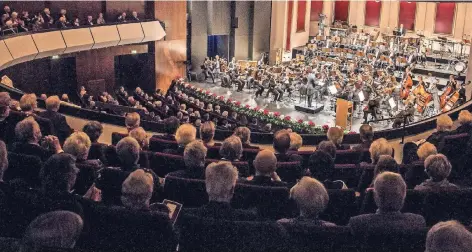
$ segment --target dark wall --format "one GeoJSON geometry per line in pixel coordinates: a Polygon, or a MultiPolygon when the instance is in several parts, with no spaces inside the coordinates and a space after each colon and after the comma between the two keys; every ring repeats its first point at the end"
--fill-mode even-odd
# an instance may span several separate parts
{"type": "Polygon", "coordinates": [[[151,92],[155,90],[155,83],[153,75],[154,71],[153,67],[154,63],[153,62],[155,58],[154,54],[146,53],[141,54],[137,54],[123,55],[115,56],[115,86],[124,86],[134,90],[138,86],[142,88],[145,92],[151,92]]]}
{"type": "Polygon", "coordinates": [[[67,93],[71,90],[76,90],[77,84],[75,57],[67,57],[65,58],[54,59],[48,58],[40,59],[27,62],[12,66],[0,72],[0,76],[6,75],[12,80],[15,87],[25,92],[39,94],[44,93],[48,95],[67,93]]]}
{"type": "Polygon", "coordinates": [[[109,19],[113,19],[117,17],[121,12],[126,11],[128,16],[130,16],[132,11],[136,11],[141,19],[144,19],[145,15],[145,1],[106,1],[106,10],[107,18],[109,19]]]}

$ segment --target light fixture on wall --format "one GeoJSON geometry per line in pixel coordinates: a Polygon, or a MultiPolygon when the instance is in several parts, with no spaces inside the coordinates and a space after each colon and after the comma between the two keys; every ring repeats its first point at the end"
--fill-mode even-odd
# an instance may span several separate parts
{"type": "Polygon", "coordinates": [[[137,50],[131,50],[132,55],[133,54],[137,54],[137,50]]]}
{"type": "Polygon", "coordinates": [[[59,55],[54,55],[53,54],[52,59],[58,59],[59,57],[59,55]]]}

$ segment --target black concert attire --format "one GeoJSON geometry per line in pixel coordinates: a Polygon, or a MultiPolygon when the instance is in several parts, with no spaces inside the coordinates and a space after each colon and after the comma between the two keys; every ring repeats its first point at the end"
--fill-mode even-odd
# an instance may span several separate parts
{"type": "Polygon", "coordinates": [[[370,100],[368,103],[367,107],[364,111],[364,123],[367,123],[368,117],[369,113],[370,114],[373,116],[376,121],[377,119],[377,115],[376,111],[380,106],[380,104],[378,100],[370,100]]]}

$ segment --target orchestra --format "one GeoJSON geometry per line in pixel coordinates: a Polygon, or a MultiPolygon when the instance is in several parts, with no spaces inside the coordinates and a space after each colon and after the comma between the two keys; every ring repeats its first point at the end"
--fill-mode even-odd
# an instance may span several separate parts
{"type": "Polygon", "coordinates": [[[465,88],[456,81],[457,76],[451,75],[445,87],[440,85],[438,79],[429,74],[424,78],[420,75],[415,76],[412,72],[418,64],[422,64],[425,56],[420,53],[420,42],[415,39],[404,39],[405,30],[401,24],[393,40],[388,34],[380,42],[373,35],[361,31],[343,36],[336,33],[332,36],[317,35],[303,50],[303,54],[297,54],[296,58],[284,63],[277,62],[272,66],[268,65],[266,55],[262,54],[260,59],[256,61],[238,61],[233,57],[229,63],[222,57],[217,56],[213,59],[206,58],[202,67],[206,79],[210,78],[214,81],[215,77],[220,76],[222,87],[236,87],[238,92],[248,89],[255,89],[255,98],[273,96],[272,102],[280,102],[291,98],[293,93],[298,93],[301,103],[305,102],[307,107],[312,107],[325,102],[327,98],[331,100],[338,98],[342,98],[352,102],[354,109],[362,110],[364,122],[384,117],[383,112],[388,117],[400,116],[406,114],[410,116],[414,108],[415,115],[422,117],[431,116],[448,110],[465,101],[465,88]]]}

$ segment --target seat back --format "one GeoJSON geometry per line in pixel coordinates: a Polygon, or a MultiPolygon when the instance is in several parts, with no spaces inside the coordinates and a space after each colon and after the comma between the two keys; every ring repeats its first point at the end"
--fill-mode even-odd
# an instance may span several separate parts
{"type": "Polygon", "coordinates": [[[339,225],[346,225],[351,217],[356,215],[358,213],[358,209],[356,201],[355,190],[351,189],[347,190],[328,190],[329,200],[328,206],[325,210],[319,217],[323,220],[333,222],[339,225]]]}
{"type": "Polygon", "coordinates": [[[183,156],[169,154],[157,152],[153,153],[149,156],[150,169],[154,171],[159,177],[165,177],[169,172],[186,169],[185,168],[185,163],[183,157],[183,156]]]}
{"type": "Polygon", "coordinates": [[[177,142],[173,141],[165,140],[159,138],[153,137],[151,137],[149,143],[149,149],[154,152],[161,152],[166,149],[177,149],[178,147],[178,146],[177,142]]]}
{"type": "Polygon", "coordinates": [[[362,151],[358,151],[349,149],[350,150],[337,150],[336,153],[335,164],[346,164],[359,163],[359,161],[363,153],[362,151]]]}
{"type": "Polygon", "coordinates": [[[470,167],[464,165],[464,161],[463,157],[466,158],[465,154],[465,150],[467,150],[467,143],[470,137],[468,133],[458,134],[445,136],[441,143],[440,143],[438,147],[438,151],[446,156],[451,163],[453,168],[449,177],[449,181],[464,180],[464,173],[471,174],[470,167]]]}
{"type": "Polygon", "coordinates": [[[130,172],[123,171],[119,169],[115,168],[105,168],[100,170],[96,183],[97,188],[102,191],[102,200],[105,204],[114,205],[121,205],[121,193],[122,185],[128,176],[130,172]]]}
{"type": "Polygon", "coordinates": [[[182,251],[213,251],[217,252],[226,251],[284,251],[285,234],[281,226],[273,222],[230,221],[212,219],[196,217],[190,215],[182,216],[179,227],[181,231],[179,246],[182,251]]]}
{"type": "MultiPolygon", "coordinates": [[[[406,196],[403,208],[402,207],[402,212],[407,213],[411,213],[422,214],[423,208],[423,203],[426,193],[421,191],[413,190],[407,190],[406,196]]],[[[376,203],[375,203],[373,195],[373,190],[367,190],[364,196],[364,198],[360,208],[359,213],[362,214],[374,213],[377,209],[376,203]]]]}
{"type": "Polygon", "coordinates": [[[450,191],[434,192],[427,193],[424,199],[423,214],[425,218],[428,225],[433,225],[440,221],[452,220],[450,219],[456,220],[462,223],[469,223],[472,217],[472,212],[470,211],[470,207],[472,204],[472,189],[468,188],[470,189],[454,190],[450,191]]]}
{"type": "Polygon", "coordinates": [[[350,228],[346,226],[323,227],[297,223],[283,223],[282,225],[286,231],[288,236],[286,244],[290,245],[286,248],[286,251],[316,251],[322,252],[327,251],[348,251],[342,249],[353,245],[354,243],[350,228]]]}
{"type": "Polygon", "coordinates": [[[424,164],[422,161],[416,161],[409,164],[405,166],[406,172],[404,178],[408,189],[414,189],[414,187],[420,184],[427,179],[428,179],[428,177],[425,171],[424,164]]]}
{"type": "MultiPolygon", "coordinates": [[[[232,165],[238,169],[239,177],[248,177],[252,174],[249,171],[249,163],[245,161],[234,161],[233,160],[232,165]]],[[[207,159],[205,160],[206,164],[210,164],[210,163],[222,161],[219,159],[207,159]]]]}
{"type": "Polygon", "coordinates": [[[20,179],[27,183],[29,186],[36,187],[40,186],[40,181],[39,174],[42,167],[42,163],[39,157],[27,155],[20,154],[9,152],[8,155],[9,166],[4,175],[4,180],[7,181],[15,179],[20,179]]]}
{"type": "Polygon", "coordinates": [[[348,188],[353,188],[357,186],[361,172],[357,165],[355,164],[335,164],[332,181],[333,180],[340,180],[344,181],[348,188]]]}
{"type": "Polygon", "coordinates": [[[256,208],[261,218],[274,219],[279,219],[288,216],[290,211],[289,204],[289,188],[284,187],[257,186],[238,183],[236,186],[233,198],[231,203],[234,208],[241,208],[245,209],[256,208]]]}
{"type": "Polygon", "coordinates": [[[360,238],[361,245],[360,246],[361,251],[371,252],[369,251],[375,252],[379,251],[384,252],[421,252],[425,251],[426,236],[428,231],[428,228],[420,228],[412,230],[397,230],[389,228],[383,229],[374,231],[376,232],[371,232],[367,233],[365,237],[360,238]]]}
{"type": "Polygon", "coordinates": [[[183,178],[172,176],[166,176],[164,186],[164,191],[167,199],[175,201],[181,203],[185,208],[198,207],[203,205],[208,202],[208,196],[206,192],[205,182],[204,180],[183,178]]]}
{"type": "Polygon", "coordinates": [[[87,164],[83,164],[77,163],[76,165],[79,170],[74,187],[74,193],[78,194],[79,195],[84,195],[87,191],[92,185],[95,181],[98,176],[98,173],[97,166],[87,164]]]}
{"type": "Polygon", "coordinates": [[[112,145],[116,146],[119,141],[124,138],[128,136],[128,134],[116,132],[112,132],[112,145]]]}
{"type": "Polygon", "coordinates": [[[95,206],[89,210],[88,215],[85,219],[89,220],[90,227],[87,233],[78,242],[77,247],[95,251],[155,251],[175,251],[176,243],[176,238],[171,225],[168,215],[160,212],[150,212],[129,210],[122,207],[117,207],[95,206]]]}
{"type": "Polygon", "coordinates": [[[210,159],[220,159],[220,153],[219,155],[220,146],[208,146],[207,149],[207,158],[210,159]]]}
{"type": "Polygon", "coordinates": [[[302,170],[303,170],[300,162],[277,162],[277,167],[276,171],[282,181],[290,183],[294,183],[302,177],[302,170]]]}

